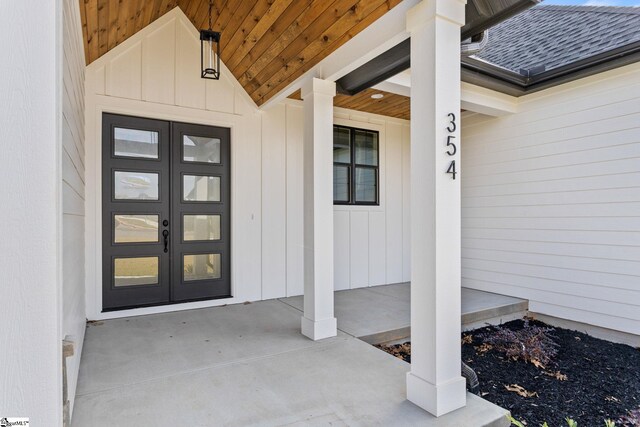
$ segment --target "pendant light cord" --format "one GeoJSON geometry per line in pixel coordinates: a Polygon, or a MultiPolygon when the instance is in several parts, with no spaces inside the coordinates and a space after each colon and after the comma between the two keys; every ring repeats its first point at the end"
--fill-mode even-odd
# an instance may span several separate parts
{"type": "Polygon", "coordinates": [[[209,30],[212,30],[212,10],[213,0],[210,0],[209,3],[209,30]]]}

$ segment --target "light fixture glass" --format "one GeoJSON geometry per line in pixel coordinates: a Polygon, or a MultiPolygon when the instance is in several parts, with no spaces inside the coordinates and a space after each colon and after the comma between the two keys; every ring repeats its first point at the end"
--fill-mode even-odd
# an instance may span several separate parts
{"type": "Polygon", "coordinates": [[[380,99],[384,97],[385,96],[381,93],[375,93],[371,95],[371,98],[374,99],[380,99]]]}
{"type": "Polygon", "coordinates": [[[201,50],[201,78],[218,80],[220,76],[220,33],[212,30],[212,12],[213,0],[210,0],[209,5],[209,30],[200,30],[201,50]]]}

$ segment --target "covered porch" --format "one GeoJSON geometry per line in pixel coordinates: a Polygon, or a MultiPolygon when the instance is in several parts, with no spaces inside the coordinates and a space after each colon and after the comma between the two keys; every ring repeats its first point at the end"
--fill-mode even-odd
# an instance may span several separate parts
{"type": "MultiPolygon", "coordinates": [[[[114,2],[66,2],[48,12],[60,15],[46,34],[55,35],[57,74],[47,87],[53,100],[46,134],[55,135],[55,150],[47,146],[28,162],[38,173],[11,168],[10,176],[24,175],[38,185],[51,182],[47,200],[32,222],[55,232],[47,234],[51,243],[37,256],[50,262],[38,273],[24,275],[27,292],[15,298],[41,314],[27,330],[40,350],[29,365],[32,386],[17,371],[6,384],[45,389],[19,408],[35,421],[56,419],[55,425],[141,425],[364,424],[505,425],[504,410],[466,393],[460,370],[460,321],[484,310],[461,310],[461,108],[501,115],[512,103],[460,84],[460,43],[467,27],[480,32],[497,13],[478,13],[479,0],[417,0],[338,3],[328,15],[315,3],[303,11],[263,1],[250,13],[249,3],[231,1],[216,24],[227,29],[219,81],[201,79],[202,52],[198,32],[213,2],[158,2],[137,15],[114,2]],[[373,107],[373,95],[360,102],[338,82],[410,38],[411,73],[421,77],[373,107]],[[372,187],[373,198],[360,206],[335,206],[334,124],[379,135],[368,165],[352,156],[353,194],[358,185],[357,170],[368,171],[361,185],[372,187]],[[411,366],[371,347],[371,342],[406,338],[411,334],[414,352],[411,366]],[[188,147],[211,143],[211,156],[189,158],[188,147]],[[210,230],[187,230],[198,215],[210,221],[210,230]],[[134,239],[118,235],[121,225],[147,233],[134,239]],[[266,17],[251,38],[244,35],[254,16],[266,17]],[[211,191],[193,192],[196,180],[211,184],[211,191]],[[119,144],[145,146],[140,151],[119,150],[119,144]],[[31,284],[49,283],[45,293],[31,284]],[[368,287],[410,280],[411,284],[368,287]],[[358,289],[334,293],[342,285],[358,289]],[[273,37],[266,31],[280,21],[273,37]],[[405,105],[405,116],[391,113],[405,105]],[[281,47],[265,54],[267,46],[281,47]]],[[[8,240],[25,240],[33,231],[22,228],[8,240]]]]}
{"type": "Polygon", "coordinates": [[[633,7],[531,7],[540,0],[126,0],[64,0],[53,2],[3,2],[0,15],[3,93],[0,164],[3,236],[0,296],[4,315],[0,335],[0,417],[13,416],[34,425],[86,425],[399,424],[474,426],[505,422],[503,412],[466,392],[460,366],[460,328],[519,315],[526,308],[541,319],[638,346],[640,331],[640,139],[640,14],[633,7]],[[411,366],[373,348],[371,342],[404,340],[411,335],[411,366]],[[466,291],[465,287],[527,299],[465,310],[495,297],[466,291]],[[349,137],[334,138],[336,127],[349,137]],[[411,280],[411,285],[380,287],[411,280]]]}
{"type": "MultiPolygon", "coordinates": [[[[407,332],[410,321],[410,284],[399,284],[335,292],[335,307],[338,324],[338,336],[314,343],[300,334],[301,297],[295,297],[187,311],[118,319],[89,323],[86,333],[73,419],[74,426],[111,426],[115,416],[119,425],[139,425],[140,419],[151,425],[360,425],[507,426],[506,411],[474,395],[467,394],[467,406],[439,418],[434,417],[406,400],[406,374],[411,366],[375,348],[363,340],[397,338],[407,332]]],[[[462,322],[507,320],[526,311],[526,301],[489,293],[464,289],[462,322]]]]}
{"type": "MultiPolygon", "coordinates": [[[[292,296],[299,298],[280,302],[299,312],[298,332],[316,342],[338,336],[337,321],[343,325],[342,331],[360,337],[412,328],[414,360],[406,379],[406,399],[437,417],[466,405],[464,378],[460,376],[461,211],[460,142],[461,136],[460,33],[465,24],[465,1],[440,0],[432,2],[402,2],[320,64],[268,99],[248,97],[247,89],[225,71],[220,81],[205,82],[184,67],[198,55],[197,33],[187,15],[177,7],[87,66],[86,92],[87,178],[87,205],[86,286],[87,317],[94,321],[217,306],[292,296]],[[341,89],[338,79],[390,45],[411,37],[411,72],[423,77],[412,82],[409,96],[401,102],[421,120],[392,120],[385,111],[370,112],[354,110],[352,105],[337,112],[341,89]],[[406,292],[400,325],[348,332],[349,313],[340,313],[340,303],[334,305],[334,290],[346,285],[353,288],[410,280],[413,296],[406,292]],[[377,134],[377,145],[366,146],[370,164],[361,164],[351,154],[353,195],[358,185],[357,172],[368,172],[360,185],[374,188],[366,205],[351,197],[349,207],[336,202],[334,128],[336,124],[377,134]],[[163,237],[146,246],[140,240],[115,239],[116,215],[146,212],[151,204],[163,213],[150,222],[163,237]],[[120,160],[113,149],[118,143],[115,128],[157,132],[158,158],[120,160]],[[169,182],[169,194],[148,196],[153,202],[118,193],[114,170],[123,168],[143,185],[156,189],[169,182]],[[219,138],[219,152],[210,163],[194,161],[181,151],[180,138],[219,138]],[[192,217],[198,213],[222,221],[212,234],[197,238],[188,234],[181,215],[192,217]],[[206,176],[221,187],[217,196],[186,197],[187,177],[206,176]],[[150,272],[141,273],[128,266],[132,257],[138,262],[152,262],[150,272]],[[202,276],[192,279],[193,256],[201,258],[202,276]],[[173,44],[175,53],[168,61],[163,45],[173,44]],[[301,101],[284,98],[299,88],[301,101]],[[142,183],[133,162],[147,172],[142,183]],[[129,281],[144,276],[145,286],[129,281]],[[351,260],[347,273],[343,260],[351,260]],[[151,72],[166,66],[168,72],[151,72]],[[349,234],[348,243],[338,238],[349,234]]],[[[175,342],[167,324],[157,332],[175,342]]],[[[211,357],[205,357],[200,366],[188,370],[211,368],[211,357]]],[[[89,378],[106,372],[98,366],[92,366],[89,378]]],[[[162,347],[162,339],[144,345],[144,349],[162,347]]],[[[375,296],[355,290],[354,300],[375,296]]],[[[190,341],[182,346],[189,354],[197,352],[190,341]]],[[[215,344],[224,348],[226,330],[215,344]]],[[[158,374],[164,378],[172,369],[159,369],[158,374]]],[[[278,353],[256,352],[261,359],[278,353]]],[[[255,334],[258,342],[275,340],[255,334]]],[[[250,316],[243,322],[265,322],[250,316]]],[[[163,355],[176,360],[187,360],[183,356],[163,355]]],[[[155,334],[139,331],[144,340],[155,334]]],[[[82,378],[77,393],[83,395],[82,378]]],[[[236,355],[222,364],[234,363],[236,355]]]]}

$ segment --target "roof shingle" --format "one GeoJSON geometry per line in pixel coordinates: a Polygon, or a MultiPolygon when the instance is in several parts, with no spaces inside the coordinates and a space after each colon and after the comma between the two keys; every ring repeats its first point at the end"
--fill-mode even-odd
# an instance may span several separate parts
{"type": "Polygon", "coordinates": [[[488,44],[476,57],[507,69],[517,72],[544,65],[546,71],[577,61],[629,44],[640,41],[640,7],[573,6],[539,5],[525,11],[501,23],[489,30],[488,44]]]}

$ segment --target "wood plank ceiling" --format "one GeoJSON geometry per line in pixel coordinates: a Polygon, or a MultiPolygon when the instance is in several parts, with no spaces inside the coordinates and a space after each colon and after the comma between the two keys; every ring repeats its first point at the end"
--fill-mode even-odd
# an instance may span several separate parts
{"type": "MultiPolygon", "coordinates": [[[[402,0],[214,0],[213,29],[221,32],[221,59],[256,103],[261,105],[399,3],[402,0]]],[[[208,27],[208,0],[79,0],[85,45],[85,55],[89,64],[173,8],[179,6],[197,29],[208,27]]]]}
{"type": "MultiPolygon", "coordinates": [[[[341,94],[337,94],[334,100],[334,106],[349,109],[403,119],[410,120],[410,98],[408,97],[374,89],[367,89],[357,94],[352,96],[341,94]],[[376,99],[370,98],[374,94],[382,94],[384,98],[376,99]]],[[[301,100],[301,93],[299,89],[288,98],[301,100]]]]}

